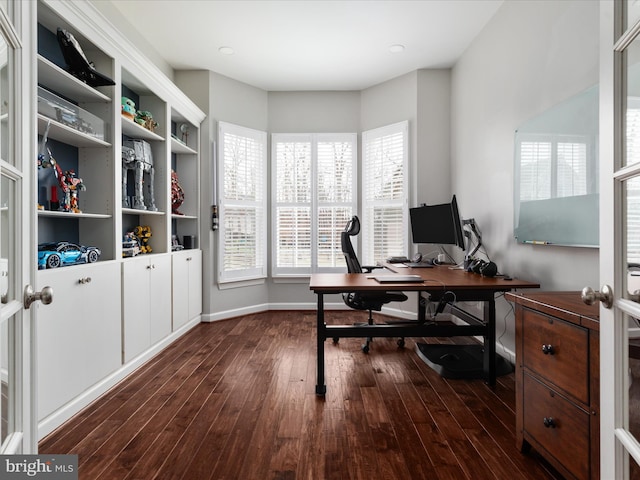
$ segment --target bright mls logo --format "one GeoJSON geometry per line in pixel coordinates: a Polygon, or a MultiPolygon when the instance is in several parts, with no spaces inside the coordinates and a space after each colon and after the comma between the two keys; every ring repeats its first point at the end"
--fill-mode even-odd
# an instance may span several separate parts
{"type": "Polygon", "coordinates": [[[0,455],[0,478],[4,480],[40,479],[55,480],[78,480],[78,475],[77,469],[78,459],[77,455],[0,455]]]}

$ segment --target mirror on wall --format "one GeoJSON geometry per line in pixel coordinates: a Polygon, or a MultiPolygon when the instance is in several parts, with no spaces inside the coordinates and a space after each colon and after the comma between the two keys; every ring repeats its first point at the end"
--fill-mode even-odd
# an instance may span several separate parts
{"type": "Polygon", "coordinates": [[[514,235],[519,243],[592,247],[599,246],[598,131],[599,102],[598,87],[595,86],[559,104],[522,124],[515,132],[515,183],[514,187],[515,203],[514,207],[515,219],[514,235]]]}

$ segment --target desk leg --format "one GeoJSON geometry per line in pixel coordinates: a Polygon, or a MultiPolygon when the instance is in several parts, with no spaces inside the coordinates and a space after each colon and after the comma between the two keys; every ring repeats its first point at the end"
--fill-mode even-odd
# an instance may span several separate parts
{"type": "Polygon", "coordinates": [[[427,298],[423,296],[422,292],[418,292],[417,297],[418,295],[418,303],[417,307],[418,313],[418,323],[422,324],[426,322],[426,310],[427,298]]]}
{"type": "Polygon", "coordinates": [[[324,376],[324,346],[326,334],[325,332],[324,307],[323,294],[318,292],[317,297],[317,372],[316,395],[323,396],[326,394],[326,388],[324,376]]]}
{"type": "Polygon", "coordinates": [[[484,371],[487,376],[486,380],[489,386],[494,386],[496,381],[496,334],[495,330],[496,322],[496,317],[495,298],[492,298],[484,302],[484,317],[487,324],[487,334],[484,339],[484,356],[483,363],[484,371]]]}

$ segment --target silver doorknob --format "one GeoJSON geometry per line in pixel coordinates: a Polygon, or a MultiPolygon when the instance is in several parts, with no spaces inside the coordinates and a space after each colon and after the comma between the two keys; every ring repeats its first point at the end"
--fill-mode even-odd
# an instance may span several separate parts
{"type": "Polygon", "coordinates": [[[582,299],[585,304],[590,305],[594,304],[596,301],[600,301],[608,309],[612,307],[613,303],[613,292],[610,286],[606,284],[602,286],[601,291],[594,291],[591,287],[587,287],[583,288],[581,296],[582,299]]]}
{"type": "Polygon", "coordinates": [[[27,285],[24,290],[23,300],[24,308],[29,309],[32,303],[36,301],[40,301],[46,305],[50,304],[53,300],[53,290],[50,286],[46,286],[39,292],[35,292],[31,285],[27,285]]]}

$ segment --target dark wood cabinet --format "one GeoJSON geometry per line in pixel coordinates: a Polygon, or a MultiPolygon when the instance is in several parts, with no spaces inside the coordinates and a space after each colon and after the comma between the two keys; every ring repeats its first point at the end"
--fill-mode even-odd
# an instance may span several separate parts
{"type": "Polygon", "coordinates": [[[585,479],[597,479],[599,475],[599,334],[598,305],[588,306],[581,302],[580,292],[536,292],[527,294],[507,293],[507,299],[515,304],[516,351],[516,441],[519,449],[525,453],[532,447],[542,455],[566,478],[585,479]]]}

